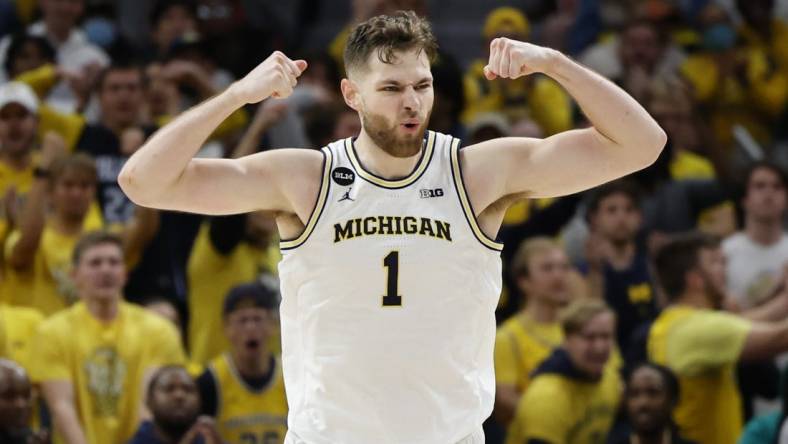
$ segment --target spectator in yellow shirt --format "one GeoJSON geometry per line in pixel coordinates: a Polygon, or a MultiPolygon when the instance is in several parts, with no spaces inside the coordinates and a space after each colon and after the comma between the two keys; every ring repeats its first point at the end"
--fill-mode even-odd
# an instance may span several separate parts
{"type": "Polygon", "coordinates": [[[248,442],[275,443],[283,442],[287,429],[287,418],[288,406],[285,394],[281,360],[268,347],[268,339],[274,334],[278,320],[279,292],[271,285],[255,282],[234,287],[227,295],[222,308],[225,334],[231,343],[226,352],[212,360],[208,368],[198,380],[202,403],[203,413],[216,419],[218,431],[224,441],[229,444],[244,444],[248,442]]]}
{"type": "MultiPolygon", "coordinates": [[[[546,137],[572,128],[572,105],[566,92],[554,81],[544,76],[529,76],[516,79],[497,79],[491,83],[484,76],[483,69],[487,62],[487,58],[473,60],[464,77],[464,84],[466,104],[462,119],[465,124],[471,123],[478,114],[488,112],[502,112],[512,124],[524,119],[535,120],[546,137]]],[[[485,22],[483,31],[484,47],[488,48],[491,41],[498,37],[506,37],[521,41],[527,41],[530,31],[530,25],[525,15],[516,8],[502,7],[491,11],[485,22]]]]}
{"type": "Polygon", "coordinates": [[[142,308],[123,302],[121,292],[127,276],[123,256],[123,241],[117,236],[104,232],[94,232],[83,237],[74,249],[72,275],[80,300],[77,304],[50,317],[41,325],[37,338],[32,375],[41,385],[56,431],[62,440],[69,444],[125,443],[133,434],[141,420],[150,417],[143,403],[147,382],[155,369],[166,364],[184,364],[185,356],[175,328],[166,320],[142,308]]]}
{"type": "Polygon", "coordinates": [[[700,234],[688,234],[674,239],[659,250],[655,259],[655,266],[661,287],[669,304],[654,322],[649,331],[647,348],[649,359],[670,368],[679,376],[681,390],[679,403],[676,412],[676,422],[687,438],[702,444],[733,444],[742,431],[743,412],[741,398],[735,376],[736,364],[740,361],[755,361],[769,359],[788,350],[788,294],[785,290],[765,305],[735,315],[719,311],[726,299],[724,255],[716,238],[700,234]]]}
{"type": "Polygon", "coordinates": [[[33,170],[36,164],[34,157],[34,147],[36,143],[36,132],[38,124],[38,100],[33,92],[27,85],[17,82],[9,82],[0,86],[0,194],[6,203],[3,207],[2,219],[0,223],[0,239],[4,242],[10,226],[9,215],[5,213],[5,208],[12,209],[16,206],[17,197],[27,193],[32,185],[33,181],[33,170]]]}
{"type": "Polygon", "coordinates": [[[618,367],[613,360],[615,339],[615,314],[601,301],[585,300],[572,303],[562,315],[562,325],[565,337],[562,347],[557,348],[534,372],[532,382],[519,403],[514,421],[507,437],[507,443],[518,444],[603,444],[613,423],[618,407],[622,386],[618,367]]]}
{"type": "Polygon", "coordinates": [[[525,301],[524,308],[501,325],[496,333],[495,350],[496,398],[494,415],[499,424],[506,426],[511,421],[520,398],[531,382],[531,374],[564,338],[559,319],[559,311],[569,303],[574,296],[570,282],[571,265],[565,252],[554,240],[544,237],[536,237],[523,242],[514,257],[512,267],[519,289],[523,294],[525,301]]]}
{"type": "MultiPolygon", "coordinates": [[[[90,209],[95,196],[96,168],[93,160],[83,154],[62,156],[64,149],[61,141],[49,141],[44,145],[40,170],[23,207],[18,229],[10,234],[6,247],[7,274],[5,283],[6,301],[35,308],[48,316],[76,301],[77,294],[68,272],[71,253],[81,234],[102,227],[102,220],[98,217],[90,217],[90,209]],[[46,209],[51,205],[51,215],[46,209]]],[[[155,233],[155,213],[151,210],[139,209],[137,220],[127,225],[123,233],[128,259],[136,257],[155,233]]]]}
{"type": "MultiPolygon", "coordinates": [[[[274,217],[271,213],[262,211],[247,214],[212,217],[202,223],[192,248],[187,265],[189,322],[188,326],[189,356],[195,363],[206,364],[230,346],[223,332],[222,305],[228,292],[235,286],[255,280],[264,272],[275,274],[281,257],[276,241],[277,235],[274,217]]],[[[257,112],[252,124],[233,151],[231,157],[238,158],[252,154],[257,150],[260,137],[267,128],[266,121],[273,119],[275,110],[261,107],[257,112]]]]}
{"type": "Polygon", "coordinates": [[[740,125],[747,129],[759,143],[766,145],[771,142],[773,126],[783,111],[788,97],[788,72],[776,68],[776,62],[768,52],[756,47],[738,45],[736,31],[729,17],[718,5],[711,3],[701,13],[699,18],[703,31],[702,39],[704,51],[687,57],[680,70],[681,74],[692,86],[696,99],[708,114],[712,131],[722,147],[729,148],[733,142],[733,127],[740,125]]]}
{"type": "Polygon", "coordinates": [[[24,307],[12,306],[4,303],[0,303],[0,358],[8,358],[18,363],[24,367],[29,368],[32,353],[33,339],[40,324],[44,319],[43,315],[35,309],[24,307]]]}

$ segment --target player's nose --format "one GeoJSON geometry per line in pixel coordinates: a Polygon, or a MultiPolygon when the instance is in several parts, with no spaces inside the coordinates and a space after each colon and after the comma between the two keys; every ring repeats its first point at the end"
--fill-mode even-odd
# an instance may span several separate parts
{"type": "Polygon", "coordinates": [[[417,93],[413,87],[407,87],[404,92],[403,99],[403,107],[407,109],[418,110],[420,106],[420,100],[417,93]]]}

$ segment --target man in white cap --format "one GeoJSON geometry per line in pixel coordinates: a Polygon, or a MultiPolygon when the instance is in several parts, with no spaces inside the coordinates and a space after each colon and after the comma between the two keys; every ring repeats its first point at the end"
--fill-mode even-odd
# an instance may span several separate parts
{"type": "Polygon", "coordinates": [[[24,194],[30,189],[35,173],[35,165],[33,153],[33,148],[35,144],[38,124],[38,111],[39,105],[37,97],[30,87],[20,82],[8,82],[0,86],[0,195],[4,196],[12,189],[18,194],[24,194]]]}

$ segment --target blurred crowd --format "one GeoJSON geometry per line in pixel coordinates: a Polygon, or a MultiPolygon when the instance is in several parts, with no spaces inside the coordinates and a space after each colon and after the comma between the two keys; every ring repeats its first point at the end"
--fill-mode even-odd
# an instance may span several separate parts
{"type": "Polygon", "coordinates": [[[464,146],[497,137],[544,137],[589,124],[566,91],[546,75],[488,82],[483,75],[490,40],[501,36],[556,48],[612,80],[644,105],[668,134],[668,145],[652,167],[584,193],[554,199],[512,200],[498,237],[504,244],[504,288],[496,315],[500,326],[495,343],[496,404],[485,426],[486,442],[534,444],[665,443],[788,443],[788,218],[788,0],[431,0],[272,1],[257,0],[0,0],[0,443],[281,443],[286,431],[287,408],[279,352],[277,264],[280,258],[274,215],[261,212],[216,218],[136,207],[116,184],[120,168],[151,134],[191,106],[221,91],[277,49],[310,63],[291,97],[242,108],[223,121],[198,156],[232,159],[281,147],[317,148],[360,132],[360,118],[343,102],[338,85],[343,75],[342,50],[351,26],[376,15],[409,8],[432,19],[442,48],[433,67],[435,102],[429,129],[461,137],[464,146]],[[485,11],[461,21],[470,25],[480,51],[457,50],[468,32],[446,22],[444,11],[485,11]],[[348,10],[345,23],[319,23],[332,7],[348,10]],[[320,28],[333,38],[306,39],[307,30],[320,28]]]}

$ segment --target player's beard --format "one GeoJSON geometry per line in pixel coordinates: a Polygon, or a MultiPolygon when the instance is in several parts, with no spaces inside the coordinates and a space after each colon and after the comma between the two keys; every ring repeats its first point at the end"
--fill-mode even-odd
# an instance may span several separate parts
{"type": "MultiPolygon", "coordinates": [[[[423,138],[430,115],[420,124],[419,130],[413,134],[409,134],[402,136],[397,135],[399,123],[389,125],[385,117],[381,115],[372,113],[361,113],[362,122],[364,130],[378,147],[391,156],[401,158],[405,158],[414,156],[420,152],[423,142],[423,138]]],[[[417,115],[415,114],[404,117],[406,118],[413,118],[417,115]]]]}

